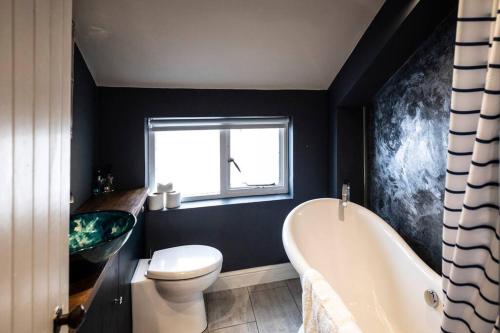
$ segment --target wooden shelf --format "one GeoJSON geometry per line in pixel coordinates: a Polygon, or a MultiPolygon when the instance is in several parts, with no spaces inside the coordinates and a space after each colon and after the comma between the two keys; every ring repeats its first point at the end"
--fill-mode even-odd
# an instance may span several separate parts
{"type": "MultiPolygon", "coordinates": [[[[77,212],[84,212],[106,210],[120,210],[129,212],[137,217],[141,211],[147,196],[147,188],[140,188],[136,189],[107,193],[97,196],[91,198],[80,207],[77,212]]],[[[75,280],[70,279],[69,304],[69,310],[73,309],[77,305],[82,304],[88,310],[96,293],[100,286],[107,270],[112,264],[116,257],[116,253],[105,262],[98,264],[88,264],[88,268],[89,273],[82,278],[75,280]]],[[[88,269],[85,267],[84,270],[88,269]]]]}
{"type": "Polygon", "coordinates": [[[83,204],[76,212],[84,212],[106,210],[120,210],[129,212],[136,216],[141,210],[147,196],[147,188],[139,188],[137,189],[106,193],[93,197],[83,204]]]}

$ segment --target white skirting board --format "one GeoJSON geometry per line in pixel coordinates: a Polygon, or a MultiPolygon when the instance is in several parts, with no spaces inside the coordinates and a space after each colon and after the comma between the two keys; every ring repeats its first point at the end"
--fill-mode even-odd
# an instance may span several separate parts
{"type": "Polygon", "coordinates": [[[298,274],[290,263],[283,263],[285,264],[280,264],[258,267],[240,270],[221,273],[217,281],[209,288],[204,292],[206,293],[243,287],[291,279],[298,278],[298,274]]]}

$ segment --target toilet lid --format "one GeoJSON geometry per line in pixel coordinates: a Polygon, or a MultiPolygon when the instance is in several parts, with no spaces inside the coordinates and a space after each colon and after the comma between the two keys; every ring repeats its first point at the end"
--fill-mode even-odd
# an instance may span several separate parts
{"type": "Polygon", "coordinates": [[[188,245],[186,246],[181,246],[155,251],[146,274],[147,278],[166,280],[180,280],[198,277],[212,272],[218,269],[222,263],[222,255],[220,251],[212,247],[200,245],[188,245]]]}

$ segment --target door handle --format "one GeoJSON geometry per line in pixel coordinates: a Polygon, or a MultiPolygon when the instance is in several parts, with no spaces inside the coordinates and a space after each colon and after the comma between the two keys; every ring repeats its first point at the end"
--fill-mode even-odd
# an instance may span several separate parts
{"type": "Polygon", "coordinates": [[[69,313],[63,314],[62,308],[59,305],[56,309],[55,317],[53,321],[53,333],[59,333],[61,327],[66,325],[70,328],[75,330],[79,328],[84,321],[86,316],[86,311],[83,305],[81,304],[71,310],[69,313]]]}

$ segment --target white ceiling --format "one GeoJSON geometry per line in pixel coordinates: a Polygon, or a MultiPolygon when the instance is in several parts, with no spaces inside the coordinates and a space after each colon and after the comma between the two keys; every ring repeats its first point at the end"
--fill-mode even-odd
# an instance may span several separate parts
{"type": "Polygon", "coordinates": [[[383,0],[74,0],[74,18],[76,26],[76,40],[98,86],[239,89],[327,89],[383,3],[383,0]]]}

